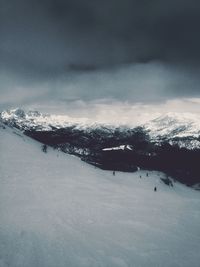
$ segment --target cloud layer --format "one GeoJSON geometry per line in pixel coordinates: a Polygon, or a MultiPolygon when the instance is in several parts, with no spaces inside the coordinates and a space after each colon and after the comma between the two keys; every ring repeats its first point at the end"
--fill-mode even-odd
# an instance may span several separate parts
{"type": "Polygon", "coordinates": [[[193,0],[188,1],[174,0],[165,1],[157,0],[147,1],[149,0],[126,0],[122,1],[110,0],[83,0],[0,0],[0,21],[1,25],[0,29],[1,43],[0,50],[3,56],[4,61],[9,65],[17,64],[24,72],[24,67],[29,68],[33,71],[50,72],[64,71],[70,64],[91,65],[98,65],[102,66],[122,63],[127,62],[145,62],[153,60],[157,60],[183,64],[186,62],[192,64],[199,64],[200,56],[199,48],[200,44],[199,30],[200,20],[200,5],[199,1],[193,0]]]}
{"type": "Polygon", "coordinates": [[[200,19],[200,2],[195,0],[186,1],[176,0],[163,1],[159,0],[127,0],[121,1],[113,0],[0,0],[0,90],[1,98],[0,103],[1,107],[46,101],[67,102],[75,100],[92,101],[99,99],[114,99],[115,101],[152,103],[179,97],[198,97],[200,93],[199,87],[200,39],[199,31],[200,19]]]}

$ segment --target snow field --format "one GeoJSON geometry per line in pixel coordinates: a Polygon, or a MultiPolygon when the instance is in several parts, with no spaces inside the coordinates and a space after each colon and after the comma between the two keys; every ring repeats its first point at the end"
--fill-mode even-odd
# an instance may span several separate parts
{"type": "Polygon", "coordinates": [[[13,133],[13,129],[0,129],[0,267],[80,267],[97,267],[123,267],[127,266],[134,267],[189,267],[199,267],[200,257],[200,196],[199,192],[178,183],[171,187],[167,186],[159,180],[164,174],[157,172],[149,172],[149,177],[146,177],[146,171],[139,171],[135,173],[127,173],[117,172],[113,177],[112,172],[96,169],[77,158],[49,148],[46,154],[41,151],[41,145],[17,132],[13,133]],[[153,191],[154,186],[157,186],[158,192],[153,191]]]}

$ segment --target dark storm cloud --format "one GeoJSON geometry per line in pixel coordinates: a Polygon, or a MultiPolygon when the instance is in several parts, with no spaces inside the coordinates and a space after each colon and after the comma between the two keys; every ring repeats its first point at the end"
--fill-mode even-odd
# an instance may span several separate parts
{"type": "Polygon", "coordinates": [[[191,64],[200,62],[200,54],[199,50],[200,42],[199,32],[200,18],[200,5],[199,1],[192,0],[188,1],[178,0],[160,1],[162,0],[122,0],[124,1],[113,0],[0,0],[1,5],[0,10],[0,36],[1,40],[0,51],[4,62],[8,64],[19,64],[22,68],[27,65],[31,70],[39,69],[45,71],[51,70],[56,71],[64,70],[69,64],[90,65],[109,65],[118,64],[124,62],[144,62],[152,60],[157,60],[180,63],[188,62],[191,64]]]}
{"type": "Polygon", "coordinates": [[[178,96],[199,95],[200,37],[199,33],[200,17],[200,2],[193,0],[170,0],[166,1],[158,0],[44,0],[0,0],[0,92],[4,93],[3,99],[8,102],[12,100],[12,89],[19,93],[19,100],[27,101],[28,96],[36,99],[42,95],[45,90],[50,91],[51,95],[59,94],[77,98],[87,99],[112,97],[118,99],[130,99],[135,101],[160,99],[160,96],[178,96]],[[79,74],[88,73],[80,78],[74,78],[74,72],[79,74]],[[131,68],[124,67],[123,63],[130,63],[131,68]]]}

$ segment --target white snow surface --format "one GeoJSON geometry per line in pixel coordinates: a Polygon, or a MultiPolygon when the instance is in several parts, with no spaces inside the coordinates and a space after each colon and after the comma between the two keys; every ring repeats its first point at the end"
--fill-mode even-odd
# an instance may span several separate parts
{"type": "Polygon", "coordinates": [[[171,187],[167,186],[159,180],[164,174],[157,172],[149,172],[148,178],[145,171],[139,171],[135,173],[128,173],[116,172],[114,177],[110,171],[103,171],[86,164],[77,158],[49,148],[46,153],[41,151],[41,145],[18,132],[8,129],[0,129],[0,263],[0,267],[91,267],[135,267],[199,267],[200,257],[200,196],[199,192],[178,183],[171,187]],[[153,191],[154,186],[157,186],[157,192],[153,191]]]}
{"type": "Polygon", "coordinates": [[[132,147],[129,145],[121,145],[116,147],[112,147],[101,149],[104,151],[120,150],[132,150],[132,147]]]}
{"type": "Polygon", "coordinates": [[[199,114],[187,113],[177,113],[169,112],[167,113],[162,115],[157,118],[152,120],[145,124],[145,128],[150,131],[150,135],[153,137],[165,136],[170,137],[180,137],[182,138],[190,136],[192,137],[196,137],[196,138],[200,136],[200,116],[199,114]]]}

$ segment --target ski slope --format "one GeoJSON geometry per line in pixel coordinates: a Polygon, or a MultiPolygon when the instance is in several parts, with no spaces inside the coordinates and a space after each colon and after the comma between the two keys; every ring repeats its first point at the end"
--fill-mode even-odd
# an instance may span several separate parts
{"type": "Polygon", "coordinates": [[[97,267],[135,267],[199,267],[200,259],[200,192],[175,182],[174,187],[168,187],[159,180],[164,174],[156,172],[149,172],[149,177],[145,177],[147,172],[141,171],[134,173],[123,173],[117,172],[114,177],[111,172],[97,169],[81,161],[77,157],[70,156],[49,148],[47,153],[42,152],[40,144],[10,129],[0,129],[0,267],[97,267]],[[153,191],[154,186],[157,186],[158,192],[153,191]]]}

